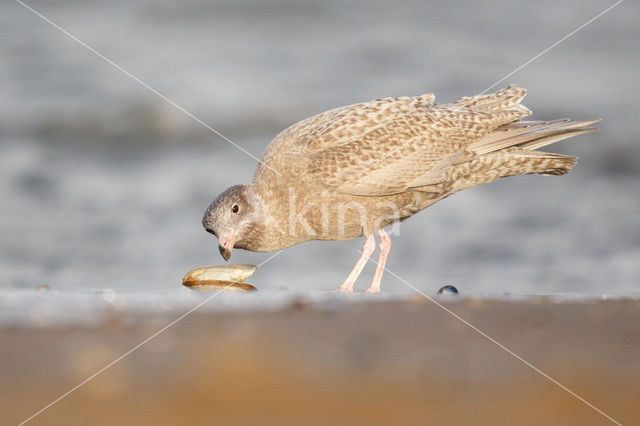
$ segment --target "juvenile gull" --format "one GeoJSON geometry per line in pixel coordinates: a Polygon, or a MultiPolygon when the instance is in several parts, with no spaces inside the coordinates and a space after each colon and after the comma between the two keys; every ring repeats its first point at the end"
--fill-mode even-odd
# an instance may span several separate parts
{"type": "Polygon", "coordinates": [[[250,184],[232,186],[217,197],[204,213],[203,225],[207,231],[217,236],[220,252],[227,261],[234,247],[259,252],[279,250],[308,240],[345,240],[364,236],[365,240],[361,255],[353,269],[338,290],[352,293],[356,280],[375,249],[374,233],[378,233],[380,252],[375,273],[367,292],[378,293],[391,242],[383,227],[407,218],[455,192],[509,176],[527,174],[564,175],[576,164],[577,157],[537,151],[542,147],[566,138],[597,130],[589,126],[599,120],[577,122],[564,119],[549,121],[520,121],[532,113],[520,103],[526,94],[526,89],[511,86],[492,94],[462,98],[453,103],[436,105],[432,94],[410,97],[388,98],[337,108],[296,123],[283,131],[269,144],[250,184]]]}

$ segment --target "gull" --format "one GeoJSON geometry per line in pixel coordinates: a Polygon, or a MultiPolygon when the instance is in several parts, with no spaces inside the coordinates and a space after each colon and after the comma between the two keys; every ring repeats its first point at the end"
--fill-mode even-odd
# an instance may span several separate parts
{"type": "Polygon", "coordinates": [[[522,121],[532,112],[520,103],[527,93],[525,89],[512,85],[495,93],[462,98],[452,103],[436,104],[433,93],[410,97],[385,98],[333,109],[303,120],[285,129],[268,145],[251,183],[232,186],[217,197],[206,210],[202,222],[205,229],[218,237],[219,252],[228,261],[234,248],[263,252],[279,250],[310,240],[345,240],[364,237],[363,250],[353,269],[337,290],[353,294],[355,282],[376,248],[374,234],[379,236],[379,257],[372,281],[366,292],[379,294],[383,274],[392,243],[384,228],[409,217],[456,192],[510,176],[527,174],[560,175],[568,173],[576,163],[577,157],[540,151],[538,149],[563,139],[598,130],[590,126],[600,120],[578,121],[563,119],[547,121],[522,121]]]}

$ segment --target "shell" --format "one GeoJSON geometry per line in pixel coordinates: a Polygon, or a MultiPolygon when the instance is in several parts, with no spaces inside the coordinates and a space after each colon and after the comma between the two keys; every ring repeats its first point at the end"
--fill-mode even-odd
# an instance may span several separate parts
{"type": "Polygon", "coordinates": [[[198,281],[189,281],[183,282],[183,285],[190,288],[190,289],[204,291],[222,290],[243,291],[248,292],[253,291],[257,291],[257,288],[252,285],[245,283],[231,281],[217,280],[200,280],[198,281]]]}
{"type": "Polygon", "coordinates": [[[230,265],[206,266],[192,270],[185,275],[183,279],[183,284],[189,287],[189,283],[195,283],[200,281],[213,280],[219,281],[242,282],[254,274],[258,266],[246,264],[232,264],[230,265]]]}

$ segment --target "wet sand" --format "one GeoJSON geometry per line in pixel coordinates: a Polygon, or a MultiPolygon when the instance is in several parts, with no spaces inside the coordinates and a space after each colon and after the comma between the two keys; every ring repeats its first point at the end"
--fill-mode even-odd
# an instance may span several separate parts
{"type": "MultiPolygon", "coordinates": [[[[402,301],[334,301],[311,304],[298,299],[285,309],[267,312],[194,312],[29,422],[35,425],[106,424],[345,424],[608,424],[609,420],[431,302],[419,298],[402,301]]],[[[623,424],[640,424],[640,300],[616,300],[585,302],[557,302],[538,298],[515,301],[472,299],[452,300],[444,305],[623,424]]],[[[178,315],[152,315],[125,317],[115,315],[101,327],[19,327],[0,330],[0,387],[0,424],[17,424],[175,319],[178,315]]]]}

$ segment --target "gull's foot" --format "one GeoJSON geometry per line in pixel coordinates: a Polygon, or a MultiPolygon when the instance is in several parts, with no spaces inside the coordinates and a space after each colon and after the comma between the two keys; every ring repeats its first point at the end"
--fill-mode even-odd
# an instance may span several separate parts
{"type": "Polygon", "coordinates": [[[363,293],[370,294],[381,294],[381,292],[380,287],[376,287],[374,288],[370,287],[363,293]]]}

